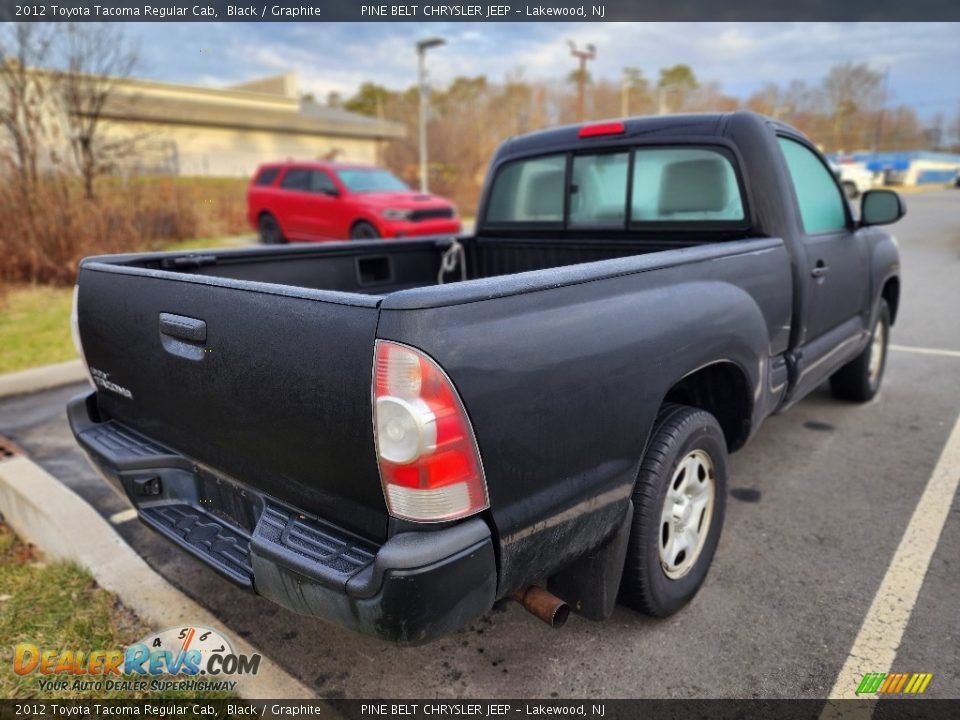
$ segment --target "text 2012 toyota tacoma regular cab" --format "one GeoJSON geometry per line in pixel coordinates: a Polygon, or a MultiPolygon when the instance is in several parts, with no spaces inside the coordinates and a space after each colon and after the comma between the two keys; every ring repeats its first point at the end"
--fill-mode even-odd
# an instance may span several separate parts
{"type": "Polygon", "coordinates": [[[76,438],[98,469],[135,504],[142,521],[231,580],[283,606],[392,641],[416,644],[456,630],[511,596],[546,620],[562,621],[568,609],[592,619],[606,618],[617,601],[652,615],[667,616],[692,599],[706,576],[723,526],[728,453],[741,448],[765,417],[794,403],[828,378],[838,397],[862,402],[874,397],[883,376],[889,328],[896,318],[900,287],[897,245],[879,226],[900,219],[905,209],[895,192],[867,191],[856,220],[828,164],[810,141],[789,127],[752,113],[643,118],[538,132],[506,141],[492,160],[473,237],[428,239],[87,258],[79,271],[75,326],[95,391],[70,403],[69,416],[76,438]]]}

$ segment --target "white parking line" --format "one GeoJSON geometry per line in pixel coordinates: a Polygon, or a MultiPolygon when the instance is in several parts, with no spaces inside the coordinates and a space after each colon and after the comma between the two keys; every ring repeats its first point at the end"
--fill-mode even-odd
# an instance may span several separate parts
{"type": "Polygon", "coordinates": [[[894,351],[947,357],[960,358],[960,351],[933,348],[929,348],[909,346],[905,346],[890,344],[889,349],[894,351]]]}
{"type": "Polygon", "coordinates": [[[137,518],[138,514],[137,509],[132,508],[112,514],[109,518],[109,521],[113,524],[121,524],[137,518]]]}
{"type": "MultiPolygon", "coordinates": [[[[865,673],[890,671],[944,525],[960,480],[960,418],[958,418],[913,514],[843,666],[830,693],[830,699],[851,699],[857,697],[855,692],[865,673]]],[[[930,668],[903,668],[908,671],[925,672],[930,668]]],[[[821,717],[830,716],[831,707],[828,703],[821,717]]]]}

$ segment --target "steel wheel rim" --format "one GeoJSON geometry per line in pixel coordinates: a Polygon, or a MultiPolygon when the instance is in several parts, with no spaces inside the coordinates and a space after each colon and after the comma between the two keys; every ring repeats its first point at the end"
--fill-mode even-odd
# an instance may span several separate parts
{"type": "Polygon", "coordinates": [[[708,453],[700,449],[695,449],[686,454],[678,463],[668,486],[661,516],[658,543],[660,564],[667,577],[676,580],[686,575],[697,562],[709,533],[716,496],[716,477],[715,464],[708,453]]]}
{"type": "Polygon", "coordinates": [[[871,346],[868,367],[868,379],[871,385],[875,385],[879,377],[883,362],[883,356],[885,352],[885,346],[886,328],[883,322],[878,320],[871,342],[871,346]]]}

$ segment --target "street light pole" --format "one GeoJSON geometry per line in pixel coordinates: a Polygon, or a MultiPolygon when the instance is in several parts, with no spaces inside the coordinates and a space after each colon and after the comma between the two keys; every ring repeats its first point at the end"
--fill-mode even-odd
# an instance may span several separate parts
{"type": "Polygon", "coordinates": [[[428,192],[428,162],[427,139],[428,103],[428,93],[426,63],[425,58],[427,49],[442,46],[447,42],[443,39],[434,37],[422,40],[417,42],[416,47],[418,58],[419,106],[419,153],[420,175],[420,190],[424,193],[428,192]]]}

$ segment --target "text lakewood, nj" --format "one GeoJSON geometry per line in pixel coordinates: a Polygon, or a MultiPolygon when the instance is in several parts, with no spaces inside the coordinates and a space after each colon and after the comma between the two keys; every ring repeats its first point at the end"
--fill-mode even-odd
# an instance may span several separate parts
{"type": "MultiPolygon", "coordinates": [[[[325,15],[323,6],[266,4],[262,5],[231,5],[215,7],[211,4],[157,5],[123,6],[109,5],[16,4],[15,15],[24,18],[78,18],[82,17],[163,19],[196,17],[211,20],[223,18],[274,19],[296,20],[302,18],[322,19],[325,15]]],[[[524,5],[520,7],[511,5],[427,4],[420,5],[396,4],[362,4],[359,16],[371,19],[390,18],[396,19],[413,18],[432,19],[466,17],[504,19],[523,17],[589,17],[604,18],[606,5],[576,5],[564,6],[524,5]]]]}
{"type": "Polygon", "coordinates": [[[423,18],[466,17],[505,18],[517,15],[533,17],[567,16],[582,17],[605,17],[605,5],[593,5],[589,8],[585,5],[574,5],[562,7],[555,7],[540,5],[524,5],[520,7],[512,5],[440,5],[366,4],[361,6],[361,15],[365,17],[423,18]]]}

